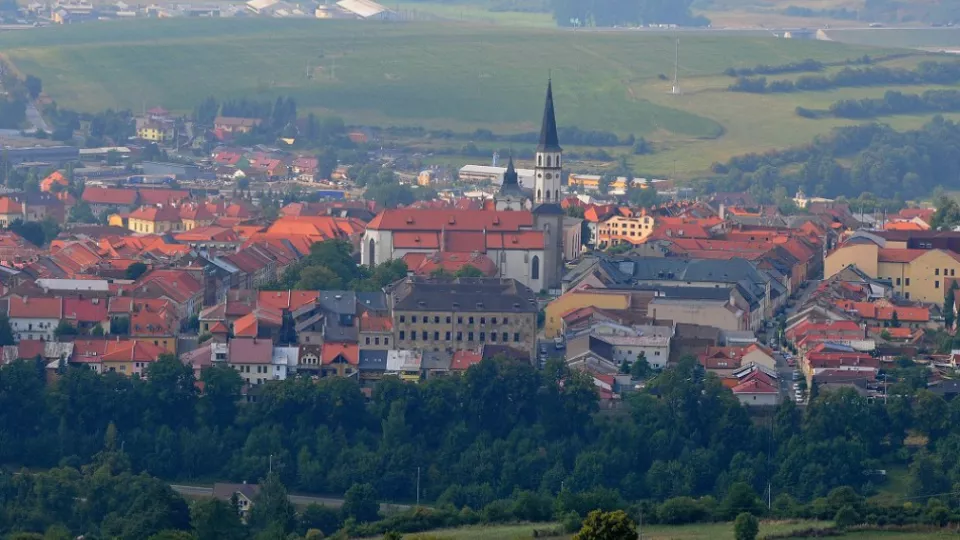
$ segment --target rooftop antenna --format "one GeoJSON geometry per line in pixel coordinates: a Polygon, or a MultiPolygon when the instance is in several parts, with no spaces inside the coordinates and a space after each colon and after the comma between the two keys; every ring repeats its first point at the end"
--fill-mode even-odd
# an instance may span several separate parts
{"type": "Polygon", "coordinates": [[[682,93],[679,83],[679,54],[680,40],[678,37],[676,41],[675,64],[675,69],[672,89],[671,94],[676,95],[681,95],[682,93]]]}

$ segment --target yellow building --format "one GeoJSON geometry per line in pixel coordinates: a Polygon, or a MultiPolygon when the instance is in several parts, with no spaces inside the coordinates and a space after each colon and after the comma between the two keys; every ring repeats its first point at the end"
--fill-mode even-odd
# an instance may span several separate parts
{"type": "MultiPolygon", "coordinates": [[[[576,174],[571,172],[568,176],[568,186],[573,187],[578,187],[586,191],[599,191],[602,175],[576,174]]],[[[607,186],[609,191],[626,191],[628,184],[628,177],[620,176],[610,182],[607,186]]],[[[646,186],[646,181],[643,179],[634,178],[632,182],[633,186],[642,188],[646,186]]]]}
{"type": "Polygon", "coordinates": [[[160,234],[168,232],[178,232],[183,230],[183,225],[181,220],[179,211],[175,208],[171,206],[162,206],[156,207],[144,206],[131,213],[128,217],[128,229],[137,233],[156,234],[160,234]]]}
{"type": "Polygon", "coordinates": [[[852,264],[871,277],[890,280],[895,292],[907,299],[938,304],[943,301],[947,287],[960,271],[960,255],[953,252],[937,249],[922,250],[885,247],[881,248],[876,244],[857,237],[856,242],[848,242],[835,250],[825,258],[824,277],[829,278],[852,264]]]}
{"type": "Polygon", "coordinates": [[[147,124],[137,128],[137,138],[148,141],[161,143],[167,140],[168,131],[162,125],[156,124],[147,124]]]}
{"type": "Polygon", "coordinates": [[[435,175],[434,171],[430,170],[423,170],[418,174],[417,181],[419,186],[430,186],[436,182],[435,175]]]}
{"type": "Polygon", "coordinates": [[[180,216],[182,223],[182,227],[185,232],[196,228],[205,227],[211,225],[216,218],[210,210],[208,210],[204,204],[189,204],[180,208],[180,216]]]}
{"type": "Polygon", "coordinates": [[[595,307],[603,309],[629,309],[631,304],[631,296],[629,291],[617,291],[593,289],[591,290],[577,290],[569,291],[547,305],[545,311],[544,333],[548,337],[560,336],[563,330],[563,322],[562,318],[565,314],[577,309],[588,307],[595,307]]]}
{"type": "Polygon", "coordinates": [[[598,225],[597,242],[598,248],[603,249],[612,245],[617,245],[625,242],[635,245],[643,243],[653,232],[655,224],[654,218],[645,214],[638,217],[626,217],[618,215],[613,216],[598,225]]]}

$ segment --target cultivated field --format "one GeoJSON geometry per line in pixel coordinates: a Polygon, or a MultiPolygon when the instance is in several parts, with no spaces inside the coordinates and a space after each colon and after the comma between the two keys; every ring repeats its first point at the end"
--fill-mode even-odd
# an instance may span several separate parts
{"type": "MultiPolygon", "coordinates": [[[[725,68],[784,63],[810,58],[831,62],[889,51],[835,43],[781,40],[763,34],[734,36],[705,33],[682,33],[680,74],[685,96],[669,95],[676,35],[670,33],[581,31],[456,23],[408,23],[259,19],[237,20],[177,20],[86,24],[0,34],[0,50],[22,72],[41,76],[45,90],[63,106],[83,110],[161,106],[184,113],[205,97],[274,99],[277,95],[294,96],[302,109],[343,116],[349,124],[414,125],[468,132],[482,127],[503,133],[537,130],[547,74],[554,78],[560,124],[647,137],[663,151],[633,159],[637,169],[653,173],[691,175],[706,169],[711,162],[738,153],[800,144],[842,122],[802,120],[793,115],[800,94],[763,97],[722,92],[731,79],[719,75],[725,68]]],[[[837,97],[825,94],[814,98],[830,103],[837,97]]]]}

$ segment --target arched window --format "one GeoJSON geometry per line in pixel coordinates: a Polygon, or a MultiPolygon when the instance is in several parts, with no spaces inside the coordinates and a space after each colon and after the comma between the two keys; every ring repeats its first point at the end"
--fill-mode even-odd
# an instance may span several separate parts
{"type": "Polygon", "coordinates": [[[539,189],[538,188],[537,195],[537,200],[540,200],[542,197],[542,191],[539,189]]]}
{"type": "Polygon", "coordinates": [[[547,167],[551,167],[552,166],[551,163],[552,161],[551,156],[548,155],[547,158],[547,167]]]}
{"type": "Polygon", "coordinates": [[[369,240],[368,249],[369,256],[368,258],[370,267],[375,266],[376,262],[375,245],[375,241],[372,239],[369,240]]]}
{"type": "Polygon", "coordinates": [[[538,155],[537,159],[538,165],[538,166],[542,166],[542,155],[538,155]]]}
{"type": "Polygon", "coordinates": [[[560,195],[559,190],[555,190],[555,200],[559,201],[560,197],[560,195]]]}
{"type": "Polygon", "coordinates": [[[550,198],[550,193],[548,189],[546,192],[546,200],[549,201],[551,197],[550,198]]]}
{"type": "Polygon", "coordinates": [[[540,267],[540,263],[539,256],[534,256],[532,260],[531,269],[531,279],[535,280],[539,279],[540,267]]]}

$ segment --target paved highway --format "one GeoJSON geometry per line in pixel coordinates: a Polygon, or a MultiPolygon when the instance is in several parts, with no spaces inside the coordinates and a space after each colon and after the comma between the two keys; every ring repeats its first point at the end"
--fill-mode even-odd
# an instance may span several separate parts
{"type": "MultiPolygon", "coordinates": [[[[338,508],[343,504],[344,500],[341,498],[319,497],[290,494],[289,499],[296,505],[304,506],[314,504],[338,508]]],[[[170,486],[173,490],[182,495],[192,497],[213,497],[213,487],[204,486],[172,484],[170,486]]],[[[380,507],[383,512],[407,510],[411,507],[408,505],[385,503],[381,503],[380,507]]]]}

